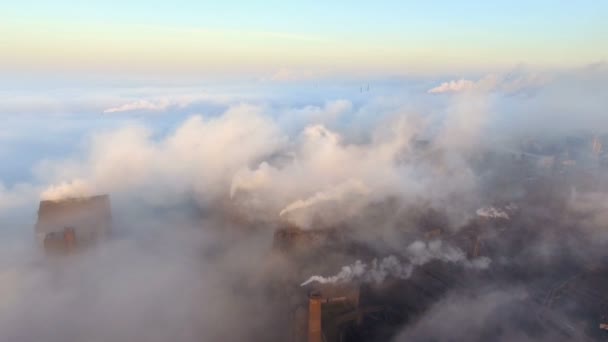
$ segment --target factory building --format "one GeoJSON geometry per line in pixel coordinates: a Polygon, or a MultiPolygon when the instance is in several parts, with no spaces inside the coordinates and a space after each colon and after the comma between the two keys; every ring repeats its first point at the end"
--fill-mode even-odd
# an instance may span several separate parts
{"type": "Polygon", "coordinates": [[[110,199],[108,195],[97,195],[99,196],[73,198],[58,200],[44,200],[39,203],[38,218],[35,228],[37,240],[49,253],[70,253],[80,247],[93,244],[109,235],[111,228],[111,212],[110,199]]]}

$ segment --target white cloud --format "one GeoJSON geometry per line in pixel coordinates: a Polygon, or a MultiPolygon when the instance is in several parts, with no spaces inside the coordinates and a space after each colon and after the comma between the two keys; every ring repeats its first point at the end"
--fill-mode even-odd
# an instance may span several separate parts
{"type": "Polygon", "coordinates": [[[257,99],[260,93],[253,91],[244,92],[235,88],[206,87],[186,86],[182,87],[174,86],[156,87],[152,85],[142,85],[137,87],[111,88],[98,87],[90,88],[85,87],[77,88],[68,87],[51,90],[42,90],[36,89],[28,90],[20,89],[9,91],[0,90],[0,115],[29,114],[43,115],[56,114],[62,114],[103,113],[107,114],[127,112],[160,112],[172,109],[181,109],[200,104],[208,104],[228,106],[242,101],[257,99]]]}
{"type": "Polygon", "coordinates": [[[331,127],[337,124],[340,118],[353,113],[353,105],[351,101],[343,99],[339,99],[335,100],[327,101],[321,106],[317,105],[309,105],[302,107],[288,109],[280,112],[278,120],[280,125],[290,131],[299,130],[308,125],[314,125],[318,124],[331,127]]]}
{"type": "Polygon", "coordinates": [[[111,102],[116,103],[124,102],[122,104],[114,105],[103,110],[105,114],[129,112],[161,112],[173,109],[182,109],[199,104],[207,103],[210,104],[217,104],[227,106],[238,103],[244,99],[250,99],[255,98],[256,94],[243,94],[227,92],[217,92],[197,91],[194,89],[187,88],[174,90],[168,95],[161,95],[155,94],[160,90],[154,90],[142,89],[143,94],[148,98],[133,99],[133,95],[129,96],[125,99],[115,100],[111,102]]]}
{"type": "Polygon", "coordinates": [[[137,100],[121,105],[105,109],[103,112],[108,114],[111,113],[132,112],[137,111],[156,111],[154,112],[164,111],[171,108],[184,108],[198,101],[211,99],[211,96],[197,95],[180,95],[182,96],[166,97],[162,97],[157,99],[141,100],[137,100]]]}
{"type": "Polygon", "coordinates": [[[476,91],[486,92],[497,91],[510,94],[529,89],[533,89],[545,84],[548,82],[548,77],[542,74],[517,70],[511,73],[499,74],[489,74],[481,78],[476,81],[464,79],[454,80],[444,82],[437,86],[428,90],[428,93],[434,94],[453,93],[458,93],[476,91]]]}
{"type": "Polygon", "coordinates": [[[306,116],[307,120],[312,123],[322,123],[326,124],[335,121],[339,116],[352,110],[352,104],[349,100],[339,99],[341,100],[327,101],[323,107],[311,106],[307,106],[299,110],[294,114],[306,116]]]}
{"type": "Polygon", "coordinates": [[[473,89],[475,86],[475,82],[469,80],[462,79],[458,80],[454,80],[442,83],[438,86],[431,89],[427,92],[437,94],[441,93],[458,92],[465,91],[473,89]]]}
{"type": "Polygon", "coordinates": [[[120,106],[108,108],[103,111],[105,113],[111,113],[126,112],[143,110],[154,111],[161,111],[165,110],[173,104],[167,99],[162,99],[157,101],[139,100],[125,104],[120,106]]]}

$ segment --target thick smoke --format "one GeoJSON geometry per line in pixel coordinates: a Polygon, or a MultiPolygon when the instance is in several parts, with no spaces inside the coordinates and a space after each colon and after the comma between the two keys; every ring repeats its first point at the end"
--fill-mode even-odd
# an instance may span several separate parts
{"type": "Polygon", "coordinates": [[[159,141],[154,139],[150,130],[140,126],[129,126],[115,131],[101,133],[93,137],[89,154],[84,160],[74,160],[55,162],[47,162],[44,166],[47,171],[46,178],[63,180],[44,191],[43,197],[86,195],[99,192],[131,196],[155,203],[171,203],[191,195],[201,202],[218,199],[227,192],[226,187],[236,170],[278,150],[283,146],[285,140],[278,128],[272,121],[260,115],[258,107],[239,106],[230,109],[220,117],[207,119],[197,116],[189,118],[173,132],[159,141]]]}
{"type": "MultiPolygon", "coordinates": [[[[115,114],[101,116],[113,124],[88,129],[82,141],[66,138],[67,143],[78,145],[66,155],[45,155],[33,168],[31,179],[0,182],[1,253],[0,272],[0,330],[7,341],[243,341],[285,341],[289,333],[278,328],[291,324],[291,292],[306,300],[298,291],[300,283],[314,273],[333,276],[313,276],[302,284],[355,282],[390,287],[389,277],[405,288],[428,288],[416,283],[427,268],[448,267],[450,278],[464,273],[473,280],[434,278],[433,286],[443,289],[412,318],[398,320],[387,340],[561,340],[564,333],[546,328],[548,319],[579,329],[588,317],[569,315],[568,295],[557,296],[550,315],[544,313],[547,289],[558,288],[566,280],[598,268],[606,257],[608,185],[605,154],[598,144],[606,144],[606,67],[600,64],[579,70],[541,75],[520,70],[504,75],[483,77],[476,81],[451,82],[428,94],[431,82],[416,83],[406,97],[401,90],[361,94],[358,86],[333,97],[333,88],[311,100],[299,94],[280,93],[280,100],[248,101],[249,94],[240,94],[234,102],[219,97],[223,108],[190,116],[198,99],[155,93],[92,106],[115,114]],[[38,199],[57,200],[106,193],[112,198],[113,233],[109,241],[66,259],[47,258],[32,241],[38,199]],[[286,225],[331,238],[327,248],[318,252],[314,241],[302,248],[313,256],[273,250],[273,232],[286,225]],[[117,116],[132,111],[155,111],[164,121],[149,121],[117,116]],[[179,110],[189,115],[168,119],[161,114],[179,110]]],[[[390,302],[406,316],[419,304],[404,291],[396,291],[390,302]]],[[[573,340],[583,336],[567,329],[573,340]]]]}

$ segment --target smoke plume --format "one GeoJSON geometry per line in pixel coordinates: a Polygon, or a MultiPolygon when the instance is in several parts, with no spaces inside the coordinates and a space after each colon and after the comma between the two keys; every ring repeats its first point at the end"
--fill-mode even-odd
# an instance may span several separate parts
{"type": "Polygon", "coordinates": [[[467,268],[480,269],[487,269],[492,261],[486,257],[481,257],[469,260],[463,251],[457,248],[443,245],[440,240],[435,240],[428,243],[417,241],[408,246],[405,254],[410,258],[407,262],[401,262],[398,257],[393,255],[379,259],[374,259],[368,264],[362,262],[358,260],[351,265],[343,266],[338,274],[333,276],[325,277],[317,275],[311,277],[299,286],[305,286],[314,282],[325,284],[347,283],[352,281],[382,283],[387,277],[391,277],[399,279],[406,279],[410,277],[415,268],[435,260],[457,264],[467,268]]]}

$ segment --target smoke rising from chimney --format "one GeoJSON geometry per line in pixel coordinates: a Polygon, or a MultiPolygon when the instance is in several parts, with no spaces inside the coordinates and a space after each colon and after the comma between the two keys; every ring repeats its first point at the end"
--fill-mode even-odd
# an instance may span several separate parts
{"type": "MultiPolygon", "coordinates": [[[[328,90],[317,98],[283,97],[243,106],[241,99],[206,115],[189,115],[204,111],[185,107],[184,116],[168,117],[159,112],[157,122],[130,118],[86,131],[83,149],[44,157],[29,180],[0,181],[0,219],[3,236],[0,240],[0,290],[8,300],[0,305],[0,330],[7,340],[57,342],[91,340],[116,341],[285,341],[279,330],[289,323],[282,292],[284,285],[351,282],[380,283],[391,277],[413,281],[418,268],[446,265],[481,271],[479,296],[476,287],[446,293],[446,297],[404,330],[404,339],[487,340],[487,326],[494,335],[506,325],[514,332],[502,340],[539,340],[546,335],[526,335],[523,327],[536,319],[525,298],[537,299],[545,285],[600,264],[606,257],[608,197],[605,152],[596,146],[607,145],[603,127],[608,127],[605,66],[553,77],[556,81],[518,95],[500,86],[445,97],[425,94],[426,86],[412,90],[416,96],[408,98],[399,88],[383,94],[380,84],[366,102],[356,99],[326,101],[346,95],[328,90]],[[56,199],[108,192],[112,196],[116,235],[109,242],[65,262],[47,262],[30,243],[38,198],[56,199]],[[349,247],[320,252],[304,243],[303,249],[313,256],[310,265],[269,251],[273,232],[285,220],[312,230],[313,239],[320,230],[349,247]],[[485,257],[466,257],[468,249],[448,239],[461,233],[476,234],[485,257]],[[550,169],[539,167],[534,156],[551,157],[556,161],[550,169]],[[563,165],[564,151],[579,164],[563,165]],[[291,109],[283,105],[295,98],[299,104],[291,109]],[[526,310],[508,304],[515,298],[526,310]],[[295,123],[286,113],[300,114],[295,123]],[[345,226],[344,235],[330,235],[345,226]],[[10,215],[21,210],[24,218],[10,215]]],[[[118,116],[104,116],[104,120],[118,120],[118,116]]],[[[1,154],[13,145],[2,144],[1,154]]],[[[2,158],[9,165],[13,158],[2,158]]]]}
{"type": "Polygon", "coordinates": [[[408,246],[404,254],[408,257],[408,262],[402,262],[398,257],[393,255],[379,259],[374,259],[368,264],[358,260],[353,264],[342,267],[340,271],[335,275],[327,277],[316,275],[312,276],[299,286],[305,286],[312,283],[331,284],[346,283],[354,281],[369,283],[381,283],[388,277],[393,277],[399,279],[408,279],[412,274],[416,267],[421,266],[435,260],[457,264],[467,268],[483,270],[490,266],[491,260],[486,257],[480,257],[469,260],[463,251],[457,248],[444,245],[440,240],[435,240],[428,243],[421,241],[417,241],[408,246]]]}
{"type": "Polygon", "coordinates": [[[337,201],[341,200],[347,196],[360,195],[364,195],[368,194],[370,190],[361,181],[350,179],[327,190],[315,193],[313,196],[303,200],[298,200],[288,205],[280,211],[279,216],[285,215],[295,210],[300,210],[308,208],[320,203],[328,201],[337,201]]]}

